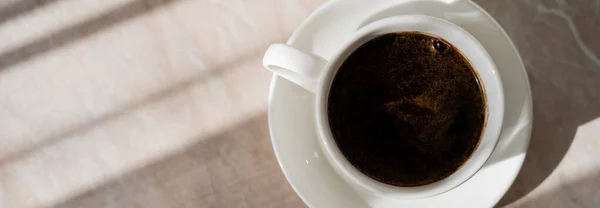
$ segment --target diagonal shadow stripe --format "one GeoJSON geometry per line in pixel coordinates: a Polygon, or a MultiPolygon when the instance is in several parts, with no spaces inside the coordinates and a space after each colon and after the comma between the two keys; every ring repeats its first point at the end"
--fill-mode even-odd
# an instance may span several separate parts
{"type": "Polygon", "coordinates": [[[48,204],[55,208],[74,208],[78,207],[95,208],[116,206],[123,207],[156,207],[157,201],[161,201],[159,207],[301,207],[305,205],[288,184],[279,167],[271,146],[266,112],[261,112],[224,129],[219,133],[210,136],[204,135],[199,135],[192,137],[193,142],[173,152],[156,159],[141,167],[115,175],[109,179],[81,190],[77,193],[56,204],[48,204]],[[230,174],[221,174],[225,172],[230,174]]]}
{"type": "Polygon", "coordinates": [[[69,44],[81,39],[85,38],[114,25],[169,4],[180,0],[137,0],[121,6],[115,9],[102,14],[78,24],[56,32],[47,36],[11,50],[0,55],[0,71],[5,70],[10,67],[52,50],[69,44]]]}
{"type": "Polygon", "coordinates": [[[18,0],[17,2],[9,5],[2,8],[0,8],[0,25],[12,19],[29,12],[42,7],[48,4],[58,1],[59,0],[18,0]]]}

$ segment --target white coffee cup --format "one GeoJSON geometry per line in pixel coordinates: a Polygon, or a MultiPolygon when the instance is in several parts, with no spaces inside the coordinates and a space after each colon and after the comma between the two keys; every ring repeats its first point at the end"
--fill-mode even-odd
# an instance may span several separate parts
{"type": "Polygon", "coordinates": [[[269,47],[265,54],[263,61],[264,66],[276,74],[295,83],[316,95],[315,116],[321,146],[326,157],[336,171],[354,188],[365,189],[375,194],[398,198],[423,198],[440,194],[459,186],[480,170],[491,154],[496,145],[501,129],[504,111],[504,97],[501,80],[499,76],[495,65],[485,49],[473,36],[458,26],[444,20],[428,16],[418,15],[407,15],[387,18],[371,23],[357,31],[356,36],[348,42],[328,60],[284,44],[274,44],[269,47]],[[360,46],[370,40],[384,34],[405,31],[414,31],[443,38],[461,51],[475,69],[483,86],[487,103],[487,115],[484,130],[479,144],[470,157],[458,170],[446,178],[428,185],[412,187],[398,187],[379,182],[365,175],[351,165],[338,148],[332,134],[328,121],[327,105],[329,92],[332,81],[338,69],[345,59],[360,46]]]}

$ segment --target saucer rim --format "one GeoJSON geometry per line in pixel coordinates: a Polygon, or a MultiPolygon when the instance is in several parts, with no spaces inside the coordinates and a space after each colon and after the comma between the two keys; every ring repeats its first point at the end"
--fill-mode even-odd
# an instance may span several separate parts
{"type": "MultiPolygon", "coordinates": [[[[503,37],[507,39],[510,44],[510,47],[515,54],[517,58],[515,59],[519,64],[522,70],[520,70],[524,79],[526,89],[527,95],[524,101],[523,111],[529,122],[526,127],[522,130],[526,140],[521,143],[520,148],[525,150],[518,159],[513,166],[516,167],[511,177],[510,183],[512,184],[516,178],[522,167],[527,153],[527,149],[530,143],[530,139],[532,130],[533,116],[533,106],[530,83],[523,60],[513,41],[503,27],[489,13],[476,3],[470,0],[463,0],[481,12],[487,20],[491,20],[491,25],[501,31],[503,37]]],[[[304,194],[298,191],[298,189],[290,180],[288,172],[284,167],[280,159],[281,158],[277,150],[277,142],[273,135],[275,130],[271,128],[273,120],[272,114],[274,106],[271,104],[273,100],[275,89],[279,80],[283,79],[276,75],[272,75],[271,81],[269,89],[268,100],[269,104],[268,109],[269,132],[273,149],[279,165],[287,181],[296,193],[303,201],[303,202],[310,207],[312,203],[311,203],[305,198],[304,194]]],[[[324,3],[310,14],[294,31],[286,43],[292,45],[296,42],[301,32],[307,28],[309,24],[314,24],[314,20],[321,17],[323,13],[331,7],[343,1],[344,0],[331,0],[324,3]]],[[[498,192],[503,194],[499,194],[494,198],[496,198],[490,206],[497,204],[511,186],[509,185],[498,192]]]]}

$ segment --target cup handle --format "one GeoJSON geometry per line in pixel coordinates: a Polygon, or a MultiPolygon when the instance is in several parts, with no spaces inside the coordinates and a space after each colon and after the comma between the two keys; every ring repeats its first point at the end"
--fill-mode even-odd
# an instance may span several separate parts
{"type": "Polygon", "coordinates": [[[304,88],[312,93],[316,93],[318,79],[324,71],[324,68],[327,61],[320,56],[306,52],[285,44],[272,44],[267,50],[263,58],[263,65],[272,72],[304,88]]]}

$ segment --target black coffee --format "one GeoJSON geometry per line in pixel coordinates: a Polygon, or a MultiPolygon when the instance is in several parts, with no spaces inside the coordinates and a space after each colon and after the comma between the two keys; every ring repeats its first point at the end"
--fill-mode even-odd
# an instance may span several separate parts
{"type": "Polygon", "coordinates": [[[438,181],[450,175],[466,162],[479,143],[486,118],[486,101],[476,73],[466,58],[454,47],[442,39],[415,32],[405,32],[382,35],[364,44],[346,59],[335,76],[329,95],[328,110],[329,121],[334,138],[341,151],[350,163],[364,174],[378,181],[395,186],[416,186],[428,184],[438,181]]]}

